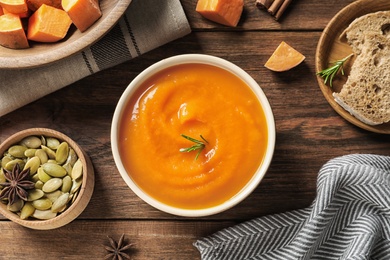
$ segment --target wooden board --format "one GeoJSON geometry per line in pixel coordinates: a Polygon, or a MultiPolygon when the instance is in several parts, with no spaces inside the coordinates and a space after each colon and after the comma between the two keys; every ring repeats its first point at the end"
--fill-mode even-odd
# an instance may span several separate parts
{"type": "MultiPolygon", "coordinates": [[[[366,14],[378,11],[386,10],[390,10],[390,0],[379,0],[375,1],[369,0],[359,0],[347,6],[334,16],[323,32],[318,44],[316,54],[316,70],[317,72],[329,67],[330,63],[343,58],[352,53],[352,50],[345,39],[340,39],[340,35],[351,22],[355,19],[366,14]]],[[[345,75],[343,77],[340,72],[333,82],[333,88],[331,88],[327,85],[324,84],[324,80],[319,75],[317,78],[320,88],[326,99],[336,112],[351,123],[363,129],[377,133],[390,134],[390,123],[374,126],[365,124],[353,116],[347,111],[337,104],[332,95],[335,92],[339,92],[347,80],[354,59],[353,58],[344,64],[345,75]]]]}

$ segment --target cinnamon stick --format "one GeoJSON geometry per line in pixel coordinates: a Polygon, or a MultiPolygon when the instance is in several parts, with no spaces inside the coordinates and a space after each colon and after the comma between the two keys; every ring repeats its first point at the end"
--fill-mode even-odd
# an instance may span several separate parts
{"type": "Polygon", "coordinates": [[[284,0],[275,0],[268,9],[268,11],[271,15],[275,15],[277,11],[283,3],[284,2],[286,1],[284,0]]]}
{"type": "Polygon", "coordinates": [[[262,9],[266,9],[268,10],[274,1],[275,0],[257,0],[256,3],[257,6],[262,9]]]}
{"type": "Polygon", "coordinates": [[[282,15],[292,1],[293,0],[284,0],[283,4],[280,7],[277,11],[275,15],[275,19],[278,20],[282,15]]]}

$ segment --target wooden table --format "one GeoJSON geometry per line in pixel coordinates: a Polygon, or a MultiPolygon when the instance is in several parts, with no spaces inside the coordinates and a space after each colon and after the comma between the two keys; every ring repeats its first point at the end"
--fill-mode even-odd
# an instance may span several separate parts
{"type": "Polygon", "coordinates": [[[79,218],[66,226],[52,231],[41,231],[26,229],[1,217],[0,222],[0,259],[50,259],[102,259],[106,252],[103,245],[108,245],[107,235],[117,239],[124,233],[128,242],[135,243],[130,255],[135,259],[200,259],[199,253],[192,245],[198,238],[209,235],[221,229],[256,217],[308,207],[316,196],[316,179],[318,171],[323,164],[334,157],[354,153],[369,153],[390,155],[390,135],[382,135],[362,130],[349,123],[337,114],[326,101],[317,83],[315,72],[315,50],[322,31],[336,13],[354,0],[337,1],[295,0],[278,22],[255,6],[255,0],[245,1],[245,10],[237,28],[224,27],[208,21],[195,12],[196,0],[181,0],[193,30],[191,34],[125,63],[90,76],[54,93],[0,118],[0,142],[16,131],[32,127],[46,127],[58,130],[70,136],[82,146],[90,156],[94,164],[96,181],[94,194],[88,206],[79,218]],[[116,103],[131,80],[145,68],[164,58],[185,53],[202,53],[222,57],[236,64],[245,70],[260,84],[268,98],[274,112],[277,134],[276,148],[273,161],[267,175],[255,191],[244,201],[232,209],[214,216],[195,219],[172,216],[154,209],[132,193],[120,176],[114,164],[110,148],[110,126],[116,103]],[[285,41],[304,54],[307,58],[302,64],[290,71],[282,73],[274,73],[266,69],[263,65],[281,41],[285,41]]]}

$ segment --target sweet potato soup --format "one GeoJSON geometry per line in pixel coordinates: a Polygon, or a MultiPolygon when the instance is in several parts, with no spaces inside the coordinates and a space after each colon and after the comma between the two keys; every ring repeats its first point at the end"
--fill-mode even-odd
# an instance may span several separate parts
{"type": "Polygon", "coordinates": [[[203,209],[218,205],[228,200],[240,191],[253,176],[263,160],[267,145],[267,128],[265,116],[261,106],[255,95],[245,83],[234,75],[220,68],[203,64],[183,64],[166,69],[147,80],[128,103],[121,119],[119,134],[119,150],[124,166],[132,179],[142,190],[159,201],[172,206],[187,209],[203,209]],[[199,140],[203,146],[192,151],[182,150],[198,144],[183,137],[182,135],[199,140]]]}

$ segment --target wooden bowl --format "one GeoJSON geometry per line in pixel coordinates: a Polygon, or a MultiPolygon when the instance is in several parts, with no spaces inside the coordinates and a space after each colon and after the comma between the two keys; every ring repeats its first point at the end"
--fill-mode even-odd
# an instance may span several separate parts
{"type": "Polygon", "coordinates": [[[38,43],[30,42],[31,44],[30,48],[26,49],[11,49],[0,46],[0,69],[13,69],[30,68],[48,64],[52,62],[57,61],[70,56],[86,48],[96,42],[106,34],[117,22],[124,13],[130,4],[132,0],[100,0],[100,6],[102,13],[102,17],[97,21],[88,29],[84,32],[81,32],[72,25],[65,39],[55,43],[38,43]]]}
{"type": "MultiPolygon", "coordinates": [[[[378,0],[374,1],[370,0],[359,0],[347,6],[334,16],[325,29],[322,34],[317,47],[316,56],[316,70],[317,72],[329,67],[330,63],[343,58],[352,53],[352,49],[344,39],[340,39],[340,35],[354,19],[369,13],[386,10],[390,10],[390,0],[378,0]]],[[[339,92],[346,81],[355,58],[352,58],[344,64],[345,75],[343,76],[339,73],[333,82],[333,88],[331,88],[327,85],[324,84],[324,79],[319,76],[317,78],[320,88],[325,97],[328,102],[337,113],[345,119],[356,126],[375,133],[390,134],[390,123],[373,126],[365,124],[356,118],[347,111],[342,108],[333,98],[333,92],[339,92]]]]}
{"type": "Polygon", "coordinates": [[[10,220],[23,226],[33,229],[42,230],[46,230],[58,228],[67,224],[74,220],[81,214],[88,204],[92,195],[94,187],[94,171],[93,166],[89,158],[86,154],[72,139],[65,135],[52,129],[42,128],[31,128],[16,133],[7,138],[0,146],[0,154],[3,155],[5,151],[7,151],[9,147],[19,142],[24,138],[28,136],[37,136],[54,137],[61,141],[66,141],[74,150],[81,161],[83,166],[83,178],[79,193],[75,201],[63,212],[51,219],[47,220],[28,219],[23,220],[15,213],[8,210],[5,204],[0,202],[0,213],[10,220]]]}

